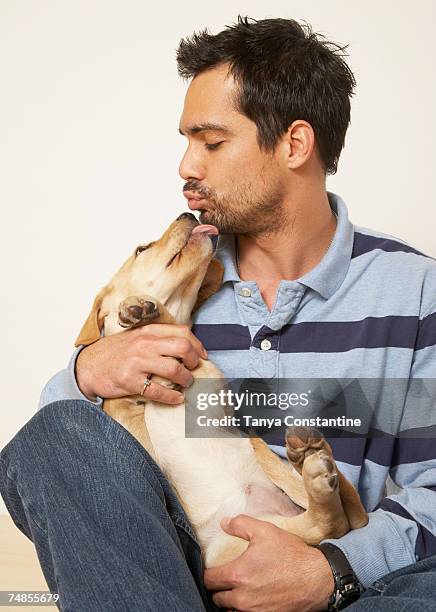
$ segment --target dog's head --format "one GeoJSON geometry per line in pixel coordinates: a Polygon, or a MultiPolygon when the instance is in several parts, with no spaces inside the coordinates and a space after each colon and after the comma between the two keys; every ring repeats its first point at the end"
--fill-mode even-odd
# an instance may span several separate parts
{"type": "Polygon", "coordinates": [[[143,245],[139,245],[111,280],[96,297],[91,312],[76,341],[76,346],[80,344],[89,344],[97,340],[103,327],[107,336],[122,331],[118,318],[118,308],[121,302],[130,296],[151,295],[165,307],[178,323],[188,324],[192,313],[210,296],[220,288],[223,274],[222,264],[216,259],[212,259],[213,247],[210,235],[219,233],[213,226],[200,225],[192,213],[183,213],[173,222],[159,239],[143,245]]]}

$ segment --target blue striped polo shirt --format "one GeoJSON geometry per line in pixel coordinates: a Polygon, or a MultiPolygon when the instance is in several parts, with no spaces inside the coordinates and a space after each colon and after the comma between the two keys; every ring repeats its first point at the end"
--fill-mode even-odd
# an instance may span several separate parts
{"type": "MultiPolygon", "coordinates": [[[[330,206],[337,216],[337,227],[331,244],[321,261],[305,275],[295,280],[281,280],[273,308],[269,312],[255,281],[240,280],[235,263],[235,236],[221,234],[215,241],[215,255],[224,265],[224,275],[221,289],[206,301],[193,315],[192,332],[203,342],[211,359],[229,379],[321,378],[436,379],[436,262],[397,238],[351,224],[345,202],[336,194],[328,192],[330,206]]],[[[413,398],[408,398],[397,430],[387,437],[329,438],[339,468],[358,490],[370,517],[368,526],[331,541],[343,550],[362,583],[366,586],[388,573],[436,552],[436,408],[426,420],[427,434],[417,439],[412,435],[398,436],[397,432],[414,431],[413,398]],[[386,496],[386,481],[395,492],[386,496]]],[[[86,399],[78,389],[74,376],[75,351],[67,368],[57,374],[48,382],[41,395],[40,406],[62,399],[86,399]]],[[[283,440],[267,436],[266,440],[274,451],[284,457],[283,440]]]]}

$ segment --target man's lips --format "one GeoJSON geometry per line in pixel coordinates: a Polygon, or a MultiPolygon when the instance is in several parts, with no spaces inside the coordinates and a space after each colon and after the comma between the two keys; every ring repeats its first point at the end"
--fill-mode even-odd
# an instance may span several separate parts
{"type": "Polygon", "coordinates": [[[183,191],[183,194],[186,199],[191,200],[199,200],[204,199],[204,197],[197,193],[192,191],[183,191]]]}
{"type": "Polygon", "coordinates": [[[206,199],[198,194],[194,192],[186,191],[183,192],[185,198],[187,199],[189,208],[192,210],[198,210],[200,207],[200,203],[206,199]]]}
{"type": "Polygon", "coordinates": [[[198,210],[202,208],[202,205],[203,199],[188,199],[188,207],[192,210],[198,210]]]}

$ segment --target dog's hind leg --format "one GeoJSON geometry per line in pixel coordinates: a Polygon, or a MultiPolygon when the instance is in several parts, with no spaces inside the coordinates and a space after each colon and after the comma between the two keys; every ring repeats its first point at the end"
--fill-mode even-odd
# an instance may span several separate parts
{"type": "Polygon", "coordinates": [[[364,508],[359,495],[355,488],[345,477],[340,471],[335,464],[331,447],[319,431],[314,428],[306,427],[289,427],[286,432],[286,445],[288,458],[297,471],[301,473],[303,462],[307,461],[307,457],[316,452],[322,453],[333,463],[338,479],[339,489],[343,510],[347,518],[351,529],[355,529],[365,526],[368,522],[368,516],[364,508]]]}
{"type": "MultiPolygon", "coordinates": [[[[308,455],[302,462],[302,477],[306,489],[308,501],[308,510],[296,516],[287,516],[272,514],[266,514],[255,517],[261,520],[271,523],[287,532],[301,537],[307,544],[314,545],[329,537],[340,537],[349,531],[349,524],[342,505],[339,489],[339,479],[334,464],[328,455],[321,450],[308,455]]],[[[222,532],[206,547],[205,556],[205,563],[208,568],[230,562],[244,552],[248,545],[246,540],[222,532]]]]}
{"type": "Polygon", "coordinates": [[[302,508],[307,509],[308,505],[307,493],[300,473],[271,450],[267,444],[260,437],[250,437],[250,442],[255,452],[257,461],[268,478],[290,498],[291,500],[302,508]]]}

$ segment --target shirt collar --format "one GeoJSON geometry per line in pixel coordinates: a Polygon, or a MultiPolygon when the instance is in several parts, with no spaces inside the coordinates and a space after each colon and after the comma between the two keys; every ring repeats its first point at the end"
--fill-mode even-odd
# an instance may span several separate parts
{"type": "MultiPolygon", "coordinates": [[[[350,264],[354,237],[354,228],[348,217],[348,211],[345,202],[337,195],[331,192],[327,192],[330,205],[337,216],[337,225],[333,239],[327,251],[321,261],[311,270],[300,278],[290,281],[282,280],[284,284],[297,282],[310,288],[317,292],[326,299],[330,298],[340,286],[345,278],[350,264]]],[[[215,257],[221,261],[224,267],[223,283],[230,281],[242,282],[238,274],[235,259],[235,236],[231,234],[218,235],[216,242],[215,257]]]]}

